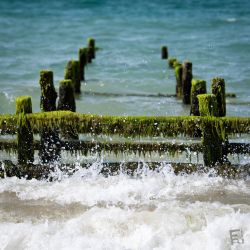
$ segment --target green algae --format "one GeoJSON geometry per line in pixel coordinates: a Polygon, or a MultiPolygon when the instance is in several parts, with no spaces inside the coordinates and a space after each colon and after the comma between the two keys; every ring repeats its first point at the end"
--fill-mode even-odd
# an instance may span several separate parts
{"type": "Polygon", "coordinates": [[[168,64],[170,68],[174,68],[174,63],[178,60],[176,58],[172,57],[168,59],[168,64]]]}
{"type": "Polygon", "coordinates": [[[175,71],[176,83],[176,95],[177,97],[181,97],[182,95],[182,73],[183,69],[181,64],[177,64],[175,67],[175,71]]]}
{"type": "MultiPolygon", "coordinates": [[[[90,114],[83,114],[66,111],[53,111],[51,112],[35,113],[26,115],[32,127],[34,133],[39,133],[40,129],[44,127],[54,128],[60,126],[70,126],[75,128],[78,133],[104,134],[109,135],[116,134],[131,137],[141,137],[146,136],[150,137],[161,136],[165,137],[168,136],[175,136],[180,135],[189,136],[193,136],[193,129],[197,127],[201,127],[203,121],[209,122],[214,126],[223,125],[227,134],[233,134],[250,133],[250,117],[221,117],[223,118],[213,117],[179,116],[106,116],[90,114]]],[[[3,133],[15,133],[18,117],[15,115],[0,115],[0,128],[3,133]]]]}
{"type": "Polygon", "coordinates": [[[195,116],[199,116],[200,115],[199,108],[199,103],[198,98],[197,96],[201,94],[205,94],[206,92],[206,81],[202,80],[194,79],[192,79],[191,86],[191,107],[190,114],[195,116]]]}
{"type": "Polygon", "coordinates": [[[79,61],[75,60],[70,60],[67,65],[65,71],[64,79],[67,80],[72,80],[72,81],[74,88],[75,93],[79,93],[81,92],[80,87],[81,89],[80,74],[80,66],[79,61]]]}
{"type": "Polygon", "coordinates": [[[29,121],[26,114],[31,113],[32,113],[32,108],[31,97],[29,96],[21,96],[16,98],[16,113],[18,117],[17,120],[17,142],[18,162],[19,164],[23,164],[32,163],[34,160],[33,136],[33,132],[29,121]]]}
{"type": "Polygon", "coordinates": [[[95,59],[95,39],[91,38],[88,38],[88,56],[90,59],[90,63],[92,59],[95,59]]]}
{"type": "Polygon", "coordinates": [[[199,103],[199,112],[201,116],[218,116],[218,112],[216,96],[212,94],[199,94],[201,95],[197,95],[197,96],[199,103]]]}
{"type": "Polygon", "coordinates": [[[27,113],[32,113],[32,106],[31,97],[29,96],[20,96],[16,98],[16,114],[27,113]]]}
{"type": "Polygon", "coordinates": [[[56,108],[56,103],[57,93],[56,93],[53,81],[53,72],[48,70],[44,70],[40,71],[40,78],[39,82],[41,89],[41,98],[40,105],[41,111],[54,111],[56,108]]]}
{"type": "Polygon", "coordinates": [[[87,64],[88,58],[87,59],[88,53],[88,49],[86,48],[80,48],[78,53],[79,61],[79,68],[80,80],[85,80],[85,68],[87,64]]]}

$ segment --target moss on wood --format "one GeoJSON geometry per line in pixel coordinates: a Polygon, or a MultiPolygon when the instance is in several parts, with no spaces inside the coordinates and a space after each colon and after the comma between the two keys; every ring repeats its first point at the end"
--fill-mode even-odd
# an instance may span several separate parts
{"type": "MultiPolygon", "coordinates": [[[[172,136],[181,135],[192,136],[194,127],[201,127],[202,122],[205,121],[209,122],[216,126],[221,123],[225,128],[226,134],[233,134],[250,133],[250,117],[224,117],[220,118],[214,117],[177,116],[106,116],[90,114],[83,114],[66,111],[54,111],[52,112],[48,112],[27,114],[27,118],[30,122],[34,133],[38,133],[42,127],[49,127],[51,128],[59,126],[71,126],[75,128],[78,133],[87,133],[113,135],[111,134],[123,135],[131,137],[140,137],[147,136],[151,137],[158,136],[172,136]]],[[[0,115],[0,128],[3,134],[9,132],[15,134],[17,122],[17,116],[13,115],[0,115]]]]}
{"type": "Polygon", "coordinates": [[[74,88],[75,93],[79,93],[81,92],[80,87],[81,89],[80,74],[80,68],[79,61],[75,60],[70,60],[67,65],[65,71],[65,75],[64,79],[67,80],[67,79],[72,80],[72,81],[74,88]]]}
{"type": "Polygon", "coordinates": [[[216,96],[212,94],[199,94],[201,95],[197,95],[198,100],[199,104],[199,112],[201,116],[218,116],[218,112],[216,96]]]}
{"type": "Polygon", "coordinates": [[[17,142],[18,162],[19,164],[23,164],[32,163],[34,160],[33,137],[33,133],[30,124],[29,120],[27,118],[26,114],[27,114],[32,112],[32,108],[31,97],[27,96],[21,96],[16,98],[16,114],[18,115],[17,124],[17,142]]]}
{"type": "Polygon", "coordinates": [[[188,61],[185,61],[182,66],[183,70],[182,71],[182,90],[183,100],[183,104],[190,104],[190,100],[191,86],[191,82],[193,77],[192,72],[192,63],[188,61]]]}
{"type": "Polygon", "coordinates": [[[79,54],[79,68],[80,80],[86,81],[85,80],[85,66],[86,68],[88,58],[87,57],[88,49],[86,48],[80,48],[79,51],[78,56],[79,54]]]}
{"type": "Polygon", "coordinates": [[[199,116],[200,115],[199,108],[199,103],[198,98],[197,96],[201,94],[205,94],[206,92],[206,82],[204,80],[192,79],[191,94],[191,107],[190,114],[195,116],[199,116]]]}
{"type": "Polygon", "coordinates": [[[92,59],[95,59],[95,39],[91,38],[88,38],[88,56],[90,61],[90,63],[92,59]]]}
{"type": "Polygon", "coordinates": [[[221,117],[226,116],[226,103],[225,86],[225,82],[223,78],[216,77],[218,78],[212,78],[212,83],[211,88],[212,86],[212,92],[215,96],[217,101],[218,115],[219,116],[221,117]]]}
{"type": "Polygon", "coordinates": [[[175,68],[176,85],[176,95],[177,97],[181,97],[182,95],[182,73],[183,69],[181,64],[178,64],[175,68]]]}
{"type": "Polygon", "coordinates": [[[53,78],[53,71],[43,70],[41,71],[40,72],[40,81],[39,81],[41,89],[41,97],[40,106],[41,110],[46,112],[48,111],[52,111],[56,110],[56,102],[57,94],[54,87],[53,78]]]}
{"type": "Polygon", "coordinates": [[[172,57],[168,59],[168,64],[170,68],[174,68],[174,63],[178,60],[176,58],[172,57]]]}

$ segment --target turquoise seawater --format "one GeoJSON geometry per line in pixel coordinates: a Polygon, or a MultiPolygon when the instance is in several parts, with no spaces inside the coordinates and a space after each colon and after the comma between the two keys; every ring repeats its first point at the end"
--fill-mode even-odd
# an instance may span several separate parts
{"type": "MultiPolygon", "coordinates": [[[[175,90],[175,80],[173,71],[168,68],[166,62],[160,59],[160,48],[163,44],[168,46],[170,56],[176,57],[182,61],[187,59],[193,62],[193,71],[194,77],[206,80],[209,92],[212,78],[218,76],[225,78],[227,92],[236,93],[237,99],[228,99],[227,115],[250,116],[250,110],[250,69],[250,0],[220,0],[177,0],[171,1],[157,0],[153,1],[133,0],[86,0],[60,1],[50,0],[14,1],[0,0],[0,113],[15,113],[15,97],[21,95],[32,95],[33,112],[39,112],[40,89],[39,84],[39,71],[43,69],[51,69],[54,73],[55,86],[58,90],[58,81],[64,78],[64,67],[69,59],[77,58],[78,49],[86,45],[88,37],[95,37],[97,45],[100,49],[94,62],[88,66],[86,74],[86,82],[82,84],[82,91],[123,94],[172,94],[175,90]]],[[[77,111],[83,113],[134,115],[178,115],[189,114],[189,107],[183,106],[181,101],[173,98],[133,96],[95,96],[87,94],[83,94],[77,97],[77,111]]]]}

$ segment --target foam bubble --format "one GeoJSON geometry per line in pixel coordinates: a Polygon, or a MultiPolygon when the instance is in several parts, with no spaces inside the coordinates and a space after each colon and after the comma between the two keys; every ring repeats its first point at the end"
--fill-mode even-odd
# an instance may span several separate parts
{"type": "Polygon", "coordinates": [[[0,180],[0,240],[2,249],[230,249],[229,229],[242,229],[244,234],[245,242],[242,249],[249,249],[250,243],[247,239],[250,233],[250,224],[249,181],[241,180],[227,180],[220,177],[212,177],[208,174],[175,176],[169,165],[158,172],[151,171],[147,169],[138,173],[137,177],[132,177],[122,173],[116,176],[103,177],[99,172],[99,163],[90,168],[76,172],[73,176],[53,182],[18,179],[14,177],[0,180]]]}

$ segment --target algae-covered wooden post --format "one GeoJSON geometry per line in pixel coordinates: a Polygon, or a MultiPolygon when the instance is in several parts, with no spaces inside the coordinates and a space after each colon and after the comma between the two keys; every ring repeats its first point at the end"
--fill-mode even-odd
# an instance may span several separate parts
{"type": "MultiPolygon", "coordinates": [[[[74,94],[74,90],[72,82],[72,80],[67,79],[69,80],[64,80],[60,81],[59,94],[59,98],[57,110],[68,110],[74,112],[76,111],[75,99],[74,94]]],[[[77,133],[70,128],[61,128],[61,134],[62,138],[67,139],[78,139],[78,137],[77,133]]]]}
{"type": "Polygon", "coordinates": [[[168,47],[166,46],[162,46],[161,49],[161,58],[164,59],[168,59],[168,47]]]}
{"type": "Polygon", "coordinates": [[[219,123],[219,121],[212,116],[218,116],[218,112],[217,105],[216,96],[212,94],[202,94],[197,96],[199,103],[199,111],[201,116],[205,116],[208,118],[203,121],[201,129],[202,129],[202,140],[203,150],[204,166],[215,166],[216,164],[220,164],[224,162],[223,153],[223,142],[225,138],[225,129],[223,125],[219,123]]]}
{"type": "Polygon", "coordinates": [[[180,63],[176,65],[175,68],[176,85],[176,95],[177,97],[181,97],[182,95],[182,66],[180,63]]]}
{"type": "Polygon", "coordinates": [[[95,58],[95,40],[96,39],[90,38],[88,40],[88,62],[91,63],[93,58],[94,60],[95,58]]]}
{"type": "Polygon", "coordinates": [[[87,64],[87,52],[88,52],[87,48],[80,48],[79,51],[78,56],[79,54],[79,68],[80,80],[86,81],[85,80],[85,67],[87,64]]]}
{"type": "MultiPolygon", "coordinates": [[[[212,79],[212,83],[211,88],[212,86],[212,92],[216,97],[218,109],[218,115],[219,117],[223,117],[226,116],[226,101],[225,86],[225,82],[223,78],[217,77],[212,79]]],[[[223,142],[224,147],[223,148],[223,158],[225,162],[228,162],[228,157],[227,159],[228,151],[228,147],[229,143],[228,136],[226,133],[225,138],[225,139],[223,142]]]]}
{"type": "Polygon", "coordinates": [[[72,82],[72,80],[67,79],[69,80],[61,80],[60,82],[59,93],[59,97],[57,110],[69,110],[73,112],[77,111],[76,110],[75,99],[74,94],[74,90],[72,82]]]}
{"type": "MultiPolygon", "coordinates": [[[[47,163],[55,161],[60,159],[60,142],[58,133],[55,129],[45,128],[41,130],[40,135],[41,139],[40,140],[40,148],[39,153],[40,159],[42,163],[47,163]]],[[[48,70],[44,70],[40,72],[40,81],[39,81],[41,89],[41,98],[40,107],[42,112],[56,111],[56,104],[57,94],[55,90],[53,79],[53,72],[48,70]]]]}
{"type": "Polygon", "coordinates": [[[177,60],[178,59],[172,57],[168,59],[168,64],[170,68],[174,68],[174,64],[177,60]]]}
{"type": "Polygon", "coordinates": [[[183,63],[182,81],[182,90],[183,100],[183,104],[190,104],[190,94],[191,90],[192,72],[192,63],[187,61],[183,63]]]}
{"type": "Polygon", "coordinates": [[[81,92],[80,87],[81,89],[80,74],[80,68],[79,61],[75,60],[70,60],[67,64],[65,71],[65,75],[64,79],[68,79],[72,80],[73,85],[75,94],[76,93],[80,93],[81,92]]]}
{"type": "Polygon", "coordinates": [[[199,102],[197,96],[200,94],[206,94],[206,81],[202,80],[194,79],[192,79],[191,94],[191,106],[190,115],[197,116],[201,115],[200,114],[199,109],[199,102]]]}
{"type": "Polygon", "coordinates": [[[18,116],[18,121],[17,138],[18,164],[22,164],[20,165],[26,164],[33,163],[34,159],[33,137],[33,135],[31,127],[29,122],[26,116],[26,114],[32,113],[32,106],[31,97],[29,96],[21,96],[16,98],[16,113],[18,116]]]}
{"type": "Polygon", "coordinates": [[[212,92],[216,97],[218,108],[218,115],[219,117],[223,117],[226,116],[226,105],[225,88],[225,82],[223,78],[216,77],[218,78],[212,78],[212,83],[211,88],[212,86],[212,92]]]}

